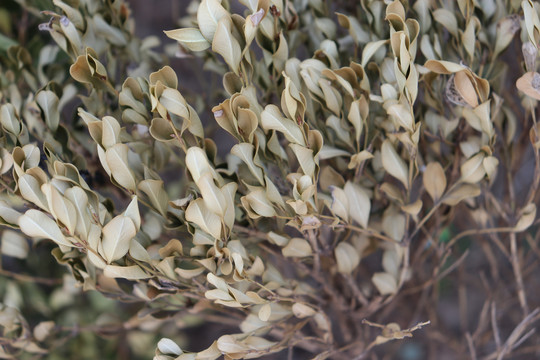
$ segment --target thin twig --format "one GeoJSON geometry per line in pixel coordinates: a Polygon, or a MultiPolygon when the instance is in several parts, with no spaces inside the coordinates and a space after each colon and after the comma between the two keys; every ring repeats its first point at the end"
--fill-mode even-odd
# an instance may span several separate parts
{"type": "Polygon", "coordinates": [[[517,252],[517,239],[515,233],[510,233],[511,257],[511,261],[518,289],[518,296],[520,303],[522,309],[525,316],[529,314],[529,309],[526,297],[525,289],[522,276],[521,269],[517,252]]]}

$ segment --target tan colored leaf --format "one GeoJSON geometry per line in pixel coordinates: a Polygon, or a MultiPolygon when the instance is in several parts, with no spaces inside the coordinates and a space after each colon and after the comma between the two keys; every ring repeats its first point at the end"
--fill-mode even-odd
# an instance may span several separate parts
{"type": "Polygon", "coordinates": [[[486,156],[482,153],[478,153],[467,160],[461,167],[461,181],[468,183],[476,183],[483,179],[486,173],[483,165],[483,161],[486,156]]]}
{"type": "Polygon", "coordinates": [[[5,148],[1,148],[0,151],[0,175],[2,175],[6,173],[6,172],[10,170],[14,163],[13,158],[11,155],[5,148]]]}
{"type": "Polygon", "coordinates": [[[468,105],[474,108],[478,106],[479,102],[478,101],[478,97],[474,86],[471,80],[466,71],[460,71],[455,74],[454,79],[454,84],[455,88],[468,105]]]}
{"type": "Polygon", "coordinates": [[[334,186],[330,186],[332,197],[331,211],[345,221],[345,222],[349,222],[349,201],[347,195],[343,189],[334,186]]]}
{"type": "Polygon", "coordinates": [[[88,197],[83,189],[79,187],[73,187],[66,190],[64,194],[65,198],[70,200],[73,205],[74,205],[77,218],[75,230],[75,233],[80,236],[84,239],[86,239],[90,229],[90,215],[88,209],[88,197]]]}
{"type": "Polygon", "coordinates": [[[260,185],[265,185],[263,176],[264,176],[263,172],[261,168],[255,165],[254,160],[254,153],[255,149],[253,145],[248,143],[241,143],[233,146],[230,152],[231,154],[236,156],[242,160],[247,166],[252,175],[257,179],[260,185]]]}
{"type": "Polygon", "coordinates": [[[261,321],[268,321],[269,318],[271,314],[271,308],[270,304],[265,304],[259,309],[258,316],[261,321]]]}
{"type": "Polygon", "coordinates": [[[201,198],[191,202],[186,210],[185,214],[186,220],[192,222],[200,227],[202,230],[211,235],[216,239],[221,239],[221,221],[220,217],[208,209],[204,202],[205,201],[201,198]]]}
{"type": "Polygon", "coordinates": [[[22,129],[20,121],[16,115],[16,111],[13,105],[9,103],[0,106],[0,121],[2,125],[3,129],[14,135],[18,136],[22,129]]]}
{"type": "Polygon", "coordinates": [[[536,100],[540,100],[540,74],[536,72],[527,72],[516,81],[516,87],[528,96],[536,100]]]}
{"type": "Polygon", "coordinates": [[[406,220],[404,215],[396,210],[394,206],[390,206],[384,213],[382,222],[383,230],[389,237],[396,241],[400,241],[403,239],[405,232],[406,220]]]}
{"type": "Polygon", "coordinates": [[[231,335],[222,335],[217,341],[217,346],[220,351],[224,354],[230,354],[241,353],[249,350],[249,347],[243,344],[231,335]]]}
{"type": "Polygon", "coordinates": [[[368,195],[362,187],[349,181],[345,184],[344,191],[346,196],[348,200],[349,208],[349,216],[364,228],[368,228],[369,214],[370,216],[371,203],[370,199],[368,195]]]}
{"type": "Polygon", "coordinates": [[[186,165],[195,183],[198,181],[202,174],[209,171],[213,176],[215,173],[214,169],[210,165],[208,158],[205,152],[201,148],[195,147],[190,147],[186,153],[186,165]]]}
{"type": "Polygon", "coordinates": [[[179,42],[183,46],[192,51],[203,51],[209,48],[211,45],[202,34],[200,30],[196,28],[182,28],[163,32],[168,36],[168,37],[179,42]]]}
{"type": "Polygon", "coordinates": [[[18,220],[19,218],[22,214],[12,208],[9,204],[2,200],[0,200],[0,219],[4,219],[2,220],[6,222],[4,223],[13,224],[18,224],[18,220]]]}
{"type": "Polygon", "coordinates": [[[434,20],[438,22],[444,26],[454,37],[458,37],[458,29],[457,20],[453,12],[452,12],[447,9],[439,8],[432,12],[434,20]]]}
{"type": "Polygon", "coordinates": [[[392,116],[398,126],[397,127],[401,126],[405,129],[411,132],[414,132],[414,119],[410,111],[405,105],[401,104],[393,104],[387,108],[387,113],[392,116]]]}
{"type": "Polygon", "coordinates": [[[293,304],[292,309],[294,316],[301,319],[313,316],[316,314],[316,311],[311,307],[303,303],[298,302],[293,304]]]}
{"type": "Polygon", "coordinates": [[[423,177],[423,183],[426,190],[435,203],[442,197],[446,188],[446,177],[443,169],[439,162],[432,162],[427,165],[424,172],[423,177]]]}
{"type": "Polygon", "coordinates": [[[105,225],[102,230],[103,238],[102,237],[103,254],[108,263],[110,263],[123,257],[128,252],[131,240],[136,235],[137,231],[134,222],[129,217],[122,215],[118,215],[105,225]]]}
{"type": "Polygon", "coordinates": [[[287,257],[304,257],[308,256],[312,254],[312,250],[310,245],[309,245],[308,241],[302,238],[292,238],[286,246],[282,250],[283,255],[287,257]]]}
{"type": "Polygon", "coordinates": [[[419,199],[418,199],[414,202],[406,205],[402,205],[400,209],[407,213],[414,216],[418,215],[418,214],[422,208],[423,202],[419,199]]]}
{"type": "Polygon", "coordinates": [[[68,230],[70,234],[74,234],[75,232],[77,220],[77,212],[75,207],[72,202],[63,196],[55,187],[50,184],[44,184],[41,188],[45,195],[48,201],[51,210],[51,214],[65,226],[68,230]]]}
{"type": "Polygon", "coordinates": [[[121,278],[129,280],[138,280],[147,279],[153,276],[146,273],[143,269],[136,265],[127,266],[106,265],[104,269],[104,275],[111,278],[121,278]]]}
{"type": "Polygon", "coordinates": [[[208,42],[212,42],[215,33],[217,29],[219,20],[223,17],[230,18],[230,15],[221,4],[221,1],[215,0],[202,0],[199,6],[197,13],[197,20],[199,28],[201,32],[204,37],[208,42]]]}
{"type": "Polygon", "coordinates": [[[382,162],[383,167],[388,173],[396,178],[402,182],[407,190],[409,186],[408,179],[408,167],[401,157],[398,155],[391,142],[388,139],[383,142],[381,150],[382,162]]]}
{"type": "Polygon", "coordinates": [[[130,218],[133,222],[135,226],[137,231],[140,229],[141,225],[141,220],[138,203],[138,198],[134,194],[131,201],[124,212],[123,215],[130,218]]]}
{"type": "Polygon", "coordinates": [[[201,192],[204,202],[208,209],[223,218],[227,209],[227,203],[224,195],[221,190],[215,185],[213,177],[210,173],[206,172],[207,173],[202,174],[197,182],[197,186],[201,192]]]}
{"type": "Polygon", "coordinates": [[[297,144],[291,143],[289,146],[293,151],[296,156],[304,174],[305,174],[311,177],[315,176],[316,165],[313,154],[313,150],[297,144]]]}
{"type": "Polygon", "coordinates": [[[523,231],[525,230],[532,225],[536,218],[536,205],[533,203],[529,203],[529,204],[525,206],[522,210],[522,214],[517,223],[515,227],[515,231],[523,231]]]}
{"type": "Polygon", "coordinates": [[[225,185],[221,188],[221,192],[222,192],[225,198],[226,204],[226,208],[225,213],[223,219],[225,224],[227,228],[231,231],[234,225],[236,216],[235,205],[235,196],[238,186],[236,182],[230,182],[225,185]]]}
{"type": "MultiPolygon", "coordinates": [[[[159,98],[159,103],[165,107],[167,111],[171,113],[179,116],[186,119],[190,119],[190,114],[186,100],[184,98],[178,90],[171,88],[165,88],[161,94],[159,98]]],[[[165,118],[167,117],[167,114],[160,114],[165,118]]]]}
{"type": "Polygon", "coordinates": [[[52,219],[42,212],[38,210],[30,209],[18,219],[18,223],[22,232],[31,237],[38,238],[44,238],[52,240],[58,244],[64,246],[71,247],[74,245],[65,238],[57,224],[52,219]]]}
{"type": "Polygon", "coordinates": [[[371,279],[377,289],[381,295],[388,295],[395,294],[397,290],[397,282],[395,278],[391,274],[383,272],[378,272],[373,275],[371,279]]]}
{"type": "Polygon", "coordinates": [[[44,115],[47,126],[54,132],[55,132],[58,126],[60,120],[59,105],[59,100],[57,96],[53,91],[49,90],[42,90],[37,93],[35,99],[37,103],[41,109],[44,115]]]}
{"type": "Polygon", "coordinates": [[[363,50],[361,63],[362,67],[366,67],[369,61],[378,50],[383,46],[388,43],[388,40],[377,40],[379,41],[370,42],[366,44],[363,50]]]}
{"type": "Polygon", "coordinates": [[[39,341],[43,341],[50,335],[53,330],[56,324],[52,321],[43,321],[34,327],[33,332],[34,337],[39,341]]]}
{"type": "Polygon", "coordinates": [[[26,259],[28,252],[29,248],[28,243],[26,238],[19,233],[11,230],[3,230],[1,240],[1,253],[6,256],[14,257],[20,259],[26,259]]]}
{"type": "Polygon", "coordinates": [[[46,198],[40,188],[39,182],[33,176],[28,174],[24,174],[19,178],[18,183],[19,188],[21,195],[24,199],[29,201],[36,205],[44,210],[49,211],[46,198]]]}
{"type": "Polygon", "coordinates": [[[360,262],[360,257],[356,249],[352,245],[347,242],[341,242],[335,247],[334,253],[336,260],[338,271],[345,274],[351,274],[356,268],[360,262]]]}
{"type": "Polygon", "coordinates": [[[275,209],[267,197],[265,189],[261,188],[250,192],[242,198],[248,203],[252,211],[256,213],[257,215],[265,217],[272,217],[276,215],[275,209]]]}
{"type": "Polygon", "coordinates": [[[118,143],[119,141],[120,132],[121,128],[119,122],[114,118],[110,116],[104,116],[102,122],[102,137],[101,144],[106,150],[118,143]]]}
{"type": "Polygon", "coordinates": [[[136,190],[136,181],[128,162],[128,153],[129,149],[127,145],[119,143],[106,150],[105,154],[107,163],[114,179],[119,185],[133,192],[136,190]]]}
{"type": "Polygon", "coordinates": [[[460,201],[478,196],[481,192],[480,188],[475,184],[462,184],[453,190],[445,194],[442,200],[443,203],[452,206],[454,206],[460,202],[460,201]]]}
{"type": "Polygon", "coordinates": [[[278,107],[271,104],[266,106],[264,111],[261,114],[261,126],[266,130],[275,130],[283,133],[285,137],[289,142],[298,144],[304,146],[306,146],[303,133],[297,124],[291,120],[287,119],[282,116],[280,111],[278,107]]]}

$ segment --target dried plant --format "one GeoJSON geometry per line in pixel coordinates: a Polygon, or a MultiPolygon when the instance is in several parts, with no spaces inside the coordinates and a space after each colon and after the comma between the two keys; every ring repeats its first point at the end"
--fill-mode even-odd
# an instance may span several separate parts
{"type": "MultiPolygon", "coordinates": [[[[197,57],[224,85],[209,94],[195,94],[168,65],[156,38],[137,39],[129,8],[124,1],[63,0],[43,1],[18,0],[17,8],[25,16],[13,36],[0,36],[0,150],[2,247],[4,276],[9,277],[0,311],[0,358],[36,358],[54,355],[69,340],[87,332],[108,335],[126,334],[132,355],[147,332],[157,360],[258,358],[273,353],[277,358],[358,359],[403,352],[410,336],[426,358],[504,359],[540,355],[540,341],[531,335],[540,316],[538,222],[536,218],[540,177],[540,128],[536,120],[540,81],[536,63],[540,41],[540,4],[529,0],[445,0],[332,2],[291,0],[193,0],[181,27],[164,33],[178,44],[178,57],[197,57]],[[78,288],[96,290],[117,301],[136,304],[129,317],[78,328],[52,318],[52,312],[39,309],[43,322],[25,316],[22,283],[39,284],[68,294],[53,303],[52,295],[34,289],[60,312],[86,312],[72,299],[78,288]],[[194,323],[227,325],[204,349],[188,343],[183,350],[173,339],[194,323]],[[71,271],[62,278],[27,275],[38,260],[45,269],[52,259],[71,271]],[[20,270],[9,269],[15,258],[20,270]],[[445,303],[454,316],[439,308],[445,303]]],[[[94,304],[89,311],[96,317],[105,310],[94,304]]]]}

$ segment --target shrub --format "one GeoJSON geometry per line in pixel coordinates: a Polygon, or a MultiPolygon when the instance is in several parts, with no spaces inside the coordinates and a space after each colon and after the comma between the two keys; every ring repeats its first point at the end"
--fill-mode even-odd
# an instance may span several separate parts
{"type": "Polygon", "coordinates": [[[13,278],[3,286],[1,358],[59,357],[68,338],[91,343],[89,358],[105,356],[95,335],[110,336],[126,357],[143,354],[146,343],[155,348],[155,360],[256,358],[275,353],[319,359],[359,359],[378,351],[405,356],[406,343],[388,341],[420,335],[416,349],[431,358],[442,356],[500,358],[538,353],[538,340],[530,340],[532,322],[538,321],[538,222],[536,218],[540,169],[536,100],[540,100],[540,75],[535,71],[540,35],[539,5],[530,1],[370,1],[350,2],[244,0],[239,3],[216,0],[192,1],[182,27],[164,32],[178,43],[177,56],[199,58],[208,72],[222,79],[223,86],[211,93],[197,94],[167,65],[156,38],[137,39],[128,5],[122,1],[21,1],[0,6],[3,16],[14,23],[0,38],[1,201],[3,275],[13,278]],[[194,344],[177,345],[179,329],[202,323],[207,331],[222,323],[205,348],[194,344]],[[116,303],[92,295],[76,302],[77,287],[102,292],[116,303]],[[69,277],[51,265],[51,259],[69,269],[69,277]],[[98,318],[93,325],[69,326],[92,317],[98,318]],[[455,311],[459,316],[449,320],[446,311],[455,311]],[[8,10],[22,15],[9,19],[8,10]],[[38,297],[29,303],[20,296],[38,297]]]}

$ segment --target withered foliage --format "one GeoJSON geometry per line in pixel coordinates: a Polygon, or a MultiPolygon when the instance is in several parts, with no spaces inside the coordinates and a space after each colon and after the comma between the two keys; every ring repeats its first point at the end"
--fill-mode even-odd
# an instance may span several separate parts
{"type": "Polygon", "coordinates": [[[0,15],[14,23],[0,37],[0,208],[3,291],[1,314],[0,358],[17,359],[56,356],[67,340],[88,332],[109,337],[124,333],[128,356],[143,356],[147,342],[157,360],[233,359],[256,358],[271,354],[277,358],[350,359],[373,358],[383,354],[397,358],[469,358],[496,359],[540,356],[540,343],[533,327],[540,318],[540,254],[537,210],[540,176],[540,128],[536,119],[540,88],[537,60],[540,43],[540,3],[527,0],[373,0],[325,2],[321,0],[193,0],[179,29],[163,29],[182,59],[196,58],[223,83],[210,94],[195,93],[169,65],[156,37],[136,38],[131,11],[123,0],[19,0],[0,7],[0,15]],[[128,318],[115,318],[101,306],[78,307],[74,298],[79,290],[96,290],[119,302],[135,303],[128,318]],[[207,347],[179,342],[182,329],[201,323],[204,329],[221,326],[207,347]],[[67,318],[54,319],[53,310],[60,313],[87,312],[103,320],[78,327],[67,318]],[[62,279],[32,274],[37,258],[44,269],[55,261],[70,271],[62,279]],[[41,284],[50,290],[31,290],[43,299],[33,308],[25,301],[23,283],[41,284]],[[39,323],[20,309],[41,313],[39,323]],[[8,17],[13,8],[23,15],[22,20],[8,17]],[[227,147],[217,136],[230,136],[231,146],[227,147]]]}

